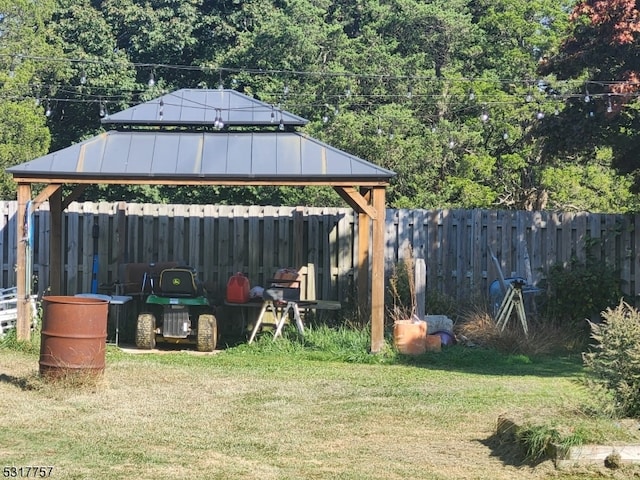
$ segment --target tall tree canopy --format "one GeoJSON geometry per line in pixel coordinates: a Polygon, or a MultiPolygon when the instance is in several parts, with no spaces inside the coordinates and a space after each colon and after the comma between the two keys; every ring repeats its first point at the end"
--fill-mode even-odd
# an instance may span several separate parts
{"type": "Polygon", "coordinates": [[[640,144],[637,98],[640,85],[640,58],[637,47],[640,36],[640,14],[635,1],[625,0],[578,1],[570,15],[570,31],[555,54],[543,59],[540,68],[542,74],[553,75],[559,80],[567,80],[572,93],[562,114],[553,122],[547,125],[544,132],[548,140],[547,154],[572,158],[575,162],[603,167],[615,166],[621,174],[617,180],[628,183],[627,173],[635,174],[637,186],[639,179],[640,165],[637,159],[637,151],[640,144]]]}
{"type": "MultiPolygon", "coordinates": [[[[29,132],[13,125],[15,110],[6,112],[0,130],[14,133],[13,154],[2,153],[12,142],[1,137],[0,158],[8,166],[92,136],[101,129],[100,117],[178,88],[233,88],[309,119],[308,133],[342,149],[398,172],[387,194],[390,204],[399,207],[568,208],[620,212],[635,207],[635,197],[629,192],[630,178],[623,173],[636,169],[631,153],[635,147],[636,115],[630,99],[634,97],[636,25],[635,2],[612,1],[582,2],[547,0],[393,0],[382,2],[370,0],[226,0],[212,3],[202,0],[48,0],[1,2],[0,75],[4,75],[0,120],[3,106],[30,109],[29,132]],[[587,91],[596,101],[583,102],[587,91]]],[[[315,204],[343,204],[330,189],[254,188],[120,188],[111,186],[89,189],[87,198],[183,202],[315,204]]],[[[6,199],[12,195],[11,185],[3,193],[6,199]]]]}

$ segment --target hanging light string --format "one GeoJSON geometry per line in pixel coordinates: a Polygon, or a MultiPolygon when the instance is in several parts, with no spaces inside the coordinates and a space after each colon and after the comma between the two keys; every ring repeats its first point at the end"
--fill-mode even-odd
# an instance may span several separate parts
{"type": "MultiPolygon", "coordinates": [[[[64,62],[78,64],[80,68],[79,86],[69,89],[69,85],[13,84],[16,88],[21,87],[36,92],[55,92],[54,95],[42,95],[47,106],[46,112],[51,116],[51,105],[70,103],[99,103],[101,113],[108,104],[127,104],[137,101],[147,101],[142,98],[149,95],[149,90],[143,88],[127,90],[114,87],[91,86],[90,93],[87,88],[89,81],[85,65],[118,65],[150,70],[148,87],[153,89],[156,85],[156,72],[160,69],[183,71],[195,71],[211,75],[217,72],[219,79],[218,88],[224,88],[223,74],[243,74],[281,76],[287,79],[296,76],[307,76],[341,78],[349,80],[407,81],[407,92],[400,94],[367,94],[354,91],[350,81],[342,94],[325,94],[323,102],[305,101],[312,95],[293,91],[285,80],[283,92],[263,92],[260,97],[271,97],[274,104],[284,101],[289,109],[328,109],[331,102],[334,117],[339,114],[341,104],[357,111],[371,112],[377,109],[373,102],[413,102],[418,103],[445,99],[450,108],[463,108],[472,109],[474,104],[481,109],[480,120],[484,123],[490,120],[490,109],[502,106],[530,103],[536,98],[536,105],[552,101],[558,114],[558,103],[579,100],[589,103],[599,99],[606,99],[606,112],[610,114],[614,111],[613,104],[621,105],[620,99],[638,98],[640,84],[623,80],[601,81],[588,80],[580,83],[584,86],[581,92],[577,81],[561,81],[555,82],[576,93],[560,93],[546,81],[533,82],[529,79],[516,79],[456,78],[446,79],[423,76],[417,76],[339,72],[240,68],[154,63],[139,63],[124,61],[107,62],[101,59],[79,58],[63,58],[0,54],[0,57],[11,58],[9,78],[19,62],[24,59],[42,62],[64,62]],[[416,93],[415,87],[421,83],[433,83],[442,84],[470,84],[466,100],[457,95],[416,93]],[[528,89],[523,103],[521,95],[509,94],[510,100],[503,99],[507,93],[491,95],[478,93],[480,85],[486,86],[491,84],[500,85],[521,85],[528,89]],[[621,85],[633,93],[619,93],[612,90],[621,85]],[[605,93],[590,93],[590,86],[605,93]]],[[[5,91],[0,98],[17,101],[34,97],[5,91]]],[[[204,105],[200,108],[215,108],[217,113],[234,110],[204,105]]],[[[545,114],[539,107],[535,117],[541,121],[545,114]]],[[[330,116],[325,113],[322,117],[322,122],[327,123],[330,116]]],[[[40,103],[40,93],[36,93],[36,101],[40,103]]],[[[594,115],[591,109],[590,116],[594,115]]]]}
{"type": "MultiPolygon", "coordinates": [[[[42,62],[85,64],[132,67],[138,69],[148,69],[150,73],[150,78],[155,77],[151,83],[155,84],[156,70],[196,71],[205,74],[219,73],[219,84],[222,83],[223,74],[234,74],[267,75],[285,77],[301,76],[354,79],[376,79],[382,81],[411,81],[410,85],[414,85],[415,82],[443,84],[467,83],[472,84],[480,82],[486,84],[490,83],[508,85],[534,85],[538,82],[529,78],[513,79],[494,79],[471,77],[445,78],[417,75],[399,75],[384,73],[356,73],[342,71],[338,72],[325,70],[317,71],[270,69],[226,67],[222,66],[135,62],[121,60],[107,61],[101,59],[89,58],[48,57],[20,54],[10,54],[0,53],[0,57],[10,58],[12,68],[14,59],[27,59],[42,62]]],[[[555,83],[569,85],[584,85],[588,93],[588,85],[597,85],[601,87],[609,87],[617,85],[625,85],[640,89],[640,83],[623,80],[589,80],[581,81],[557,80],[555,83]]],[[[82,70],[80,83],[85,84],[87,79],[86,70],[82,70]]],[[[349,85],[344,93],[352,93],[349,85]]],[[[472,87],[469,94],[474,95],[472,87]]],[[[413,87],[409,87],[408,92],[412,91],[413,87]]]]}

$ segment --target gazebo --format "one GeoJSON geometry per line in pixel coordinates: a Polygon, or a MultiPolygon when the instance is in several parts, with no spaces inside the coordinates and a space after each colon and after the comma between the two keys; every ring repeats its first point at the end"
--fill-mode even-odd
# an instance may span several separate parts
{"type": "MultiPolygon", "coordinates": [[[[17,183],[18,219],[24,218],[29,204],[33,210],[48,199],[51,213],[50,249],[50,294],[60,294],[62,266],[62,212],[91,184],[210,185],[256,186],[261,185],[303,186],[310,185],[331,186],[358,214],[358,280],[359,304],[371,314],[371,351],[376,354],[383,346],[384,304],[384,260],[385,188],[395,173],[328,145],[295,129],[306,124],[307,120],[232,90],[181,89],[101,119],[102,123],[112,129],[90,139],[8,169],[17,183]],[[45,184],[41,192],[32,199],[32,184],[45,184]],[[71,193],[63,198],[63,185],[72,187],[71,193]]],[[[30,335],[29,285],[27,281],[28,225],[18,221],[17,240],[18,338],[27,340],[30,335]]]]}

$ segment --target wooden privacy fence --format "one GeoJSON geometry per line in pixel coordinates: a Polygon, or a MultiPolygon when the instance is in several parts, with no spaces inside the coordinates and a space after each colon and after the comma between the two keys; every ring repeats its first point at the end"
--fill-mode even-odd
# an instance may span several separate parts
{"type": "MultiPolygon", "coordinates": [[[[180,261],[195,267],[210,290],[221,296],[230,275],[241,271],[249,276],[252,285],[263,286],[279,267],[296,267],[303,273],[302,297],[351,301],[357,272],[358,218],[351,209],[260,206],[178,205],[85,202],[71,204],[65,212],[63,223],[64,273],[62,295],[90,291],[94,254],[98,259],[98,284],[108,285],[121,279],[121,266],[125,263],[180,261]],[[97,233],[97,249],[94,249],[94,233],[97,233]]],[[[529,277],[537,283],[552,264],[569,262],[572,257],[585,260],[587,245],[595,258],[619,269],[624,293],[635,295],[640,293],[640,267],[638,263],[640,240],[639,216],[577,213],[470,210],[388,210],[386,214],[386,274],[390,274],[395,263],[403,257],[406,247],[411,246],[415,256],[426,260],[427,292],[435,291],[461,299],[488,292],[489,285],[499,276],[490,253],[495,254],[505,275],[529,277]]],[[[15,286],[17,201],[0,202],[1,287],[15,286]]],[[[33,265],[40,292],[45,290],[49,281],[49,211],[47,202],[34,214],[33,265]]]]}

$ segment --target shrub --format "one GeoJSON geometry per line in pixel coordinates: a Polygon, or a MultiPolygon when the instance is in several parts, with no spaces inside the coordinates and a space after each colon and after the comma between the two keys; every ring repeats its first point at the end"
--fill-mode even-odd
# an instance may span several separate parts
{"type": "Polygon", "coordinates": [[[620,416],[640,417],[640,311],[621,301],[616,309],[607,309],[603,314],[604,322],[600,324],[590,323],[592,336],[596,343],[592,351],[583,355],[584,364],[591,380],[611,393],[615,404],[614,408],[620,416]]]}
{"type": "Polygon", "coordinates": [[[588,327],[585,320],[594,320],[598,318],[600,313],[607,308],[615,307],[620,301],[622,294],[618,272],[613,268],[605,263],[590,259],[585,262],[581,262],[574,258],[567,267],[560,265],[555,265],[550,268],[545,279],[539,285],[547,290],[544,308],[544,316],[550,320],[582,329],[588,334],[588,327]]]}

